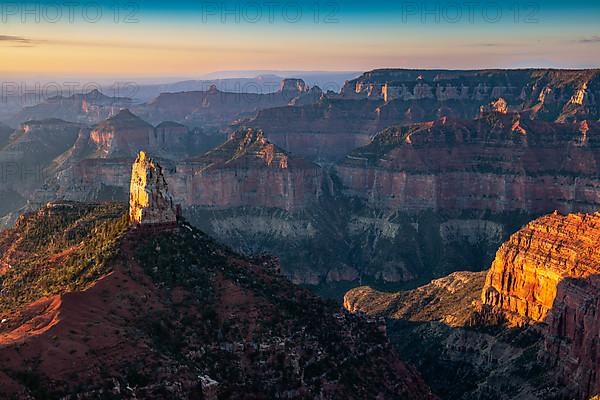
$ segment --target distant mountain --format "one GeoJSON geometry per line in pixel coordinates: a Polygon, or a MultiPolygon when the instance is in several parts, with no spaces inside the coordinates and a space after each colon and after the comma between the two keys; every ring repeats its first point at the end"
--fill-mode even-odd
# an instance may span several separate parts
{"type": "Polygon", "coordinates": [[[136,84],[135,93],[131,96],[139,103],[147,102],[157,97],[163,93],[171,93],[195,91],[208,91],[213,84],[222,92],[241,93],[267,94],[276,92],[280,82],[285,78],[275,75],[258,75],[254,77],[242,78],[235,77],[231,78],[215,79],[188,80],[171,83],[165,83],[149,85],[150,84],[136,84]]]}
{"type": "Polygon", "coordinates": [[[132,105],[132,99],[125,97],[114,97],[108,96],[97,90],[93,90],[87,93],[80,93],[74,94],[68,97],[60,96],[55,96],[45,99],[41,103],[31,106],[25,107],[19,112],[7,121],[15,126],[26,121],[33,120],[39,120],[51,118],[59,118],[67,121],[88,124],[96,123],[118,113],[122,108],[126,108],[132,105]]]}
{"type": "Polygon", "coordinates": [[[505,103],[505,112],[519,112],[524,118],[561,123],[565,122],[600,121],[600,70],[485,70],[463,71],[386,69],[368,72],[346,83],[340,95],[328,92],[319,102],[295,108],[283,107],[260,110],[256,117],[242,123],[246,125],[267,131],[272,141],[286,150],[316,160],[329,162],[338,160],[347,154],[351,148],[366,144],[372,135],[390,126],[432,121],[445,116],[460,119],[477,119],[483,110],[490,110],[490,103],[505,103]]]}
{"type": "Polygon", "coordinates": [[[361,75],[362,71],[293,71],[271,70],[252,70],[248,71],[218,71],[203,76],[203,79],[218,79],[247,78],[259,76],[280,76],[284,78],[291,78],[302,79],[310,86],[319,86],[328,90],[339,92],[344,83],[361,75]]]}
{"type": "Polygon", "coordinates": [[[286,106],[298,103],[306,103],[311,104],[320,100],[322,92],[318,87],[309,88],[304,81],[297,79],[285,79],[280,82],[276,91],[265,93],[239,93],[223,91],[217,86],[213,85],[202,91],[190,91],[174,93],[161,93],[158,97],[147,103],[133,108],[134,112],[152,123],[165,120],[172,120],[192,126],[220,129],[225,128],[237,119],[252,117],[259,111],[268,108],[286,106]]]}
{"type": "MultiPolygon", "coordinates": [[[[116,83],[122,87],[133,84],[130,95],[137,104],[147,102],[163,93],[171,93],[195,91],[208,91],[213,85],[223,92],[259,94],[267,94],[276,92],[281,81],[285,79],[302,79],[309,87],[318,86],[339,93],[346,81],[353,79],[360,75],[360,72],[278,71],[223,71],[205,75],[197,79],[182,80],[169,83],[153,83],[138,82],[134,80],[128,81],[120,81],[116,83]]],[[[103,87],[103,92],[110,93],[114,91],[115,84],[103,87]]]]}

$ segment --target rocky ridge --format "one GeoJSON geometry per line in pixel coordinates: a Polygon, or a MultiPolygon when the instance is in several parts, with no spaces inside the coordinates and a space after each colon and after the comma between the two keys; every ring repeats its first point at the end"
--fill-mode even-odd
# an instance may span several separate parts
{"type": "Polygon", "coordinates": [[[321,195],[324,173],[320,167],[303,159],[289,155],[268,141],[261,130],[246,129],[234,132],[226,143],[201,156],[176,163],[176,172],[170,176],[174,192],[182,194],[176,199],[185,206],[199,206],[217,209],[225,209],[245,206],[252,207],[276,208],[291,211],[305,208],[316,202],[321,195]]]}
{"type": "Polygon", "coordinates": [[[251,259],[233,253],[183,221],[166,229],[154,229],[130,224],[124,205],[54,202],[36,212],[22,216],[16,227],[0,234],[0,287],[4,296],[0,311],[0,395],[9,398],[92,398],[105,397],[158,399],[169,398],[286,398],[361,399],[373,396],[383,399],[434,399],[429,390],[415,372],[399,360],[381,332],[378,322],[353,316],[323,302],[307,291],[294,286],[278,274],[277,260],[267,257],[251,259]]]}
{"type": "Polygon", "coordinates": [[[564,374],[562,379],[573,387],[579,398],[587,398],[600,392],[600,352],[598,348],[598,338],[600,334],[600,322],[598,318],[600,307],[600,214],[575,214],[563,215],[555,213],[533,221],[515,234],[501,247],[487,276],[481,302],[492,311],[501,313],[511,324],[542,324],[545,335],[545,344],[549,361],[564,374]]]}

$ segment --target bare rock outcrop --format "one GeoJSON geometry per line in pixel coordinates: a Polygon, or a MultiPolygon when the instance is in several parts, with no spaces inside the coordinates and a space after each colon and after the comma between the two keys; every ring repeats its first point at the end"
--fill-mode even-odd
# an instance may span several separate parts
{"type": "Polygon", "coordinates": [[[126,156],[134,154],[150,145],[150,138],[154,136],[154,127],[126,109],[120,112],[116,115],[102,122],[92,129],[90,133],[90,140],[97,148],[98,156],[105,157],[119,155],[126,156]]]}
{"type": "Polygon", "coordinates": [[[586,399],[600,390],[600,213],[562,215],[554,213],[532,222],[513,236],[501,247],[487,276],[482,295],[483,304],[504,314],[508,321],[514,324],[535,324],[541,326],[545,337],[545,345],[549,362],[559,370],[566,381],[577,393],[577,398],[586,399]]]}
{"type": "Polygon", "coordinates": [[[164,177],[161,166],[149,157],[142,151],[138,156],[132,167],[132,175],[130,187],[130,211],[129,209],[130,222],[146,225],[151,224],[167,224],[176,222],[177,216],[174,207],[173,199],[168,190],[168,186],[164,177]]]}

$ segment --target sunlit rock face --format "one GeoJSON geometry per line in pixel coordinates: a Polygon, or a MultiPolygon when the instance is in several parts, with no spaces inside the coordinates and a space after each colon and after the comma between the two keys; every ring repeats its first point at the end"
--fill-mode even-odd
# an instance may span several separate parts
{"type": "Polygon", "coordinates": [[[147,225],[148,224],[167,224],[176,222],[176,213],[174,209],[173,199],[169,193],[167,184],[160,165],[151,159],[142,151],[138,156],[132,167],[132,175],[130,187],[130,211],[129,209],[130,222],[147,225]]]}
{"type": "Polygon", "coordinates": [[[562,215],[555,213],[534,221],[511,237],[499,250],[486,279],[486,283],[482,293],[482,303],[503,314],[513,324],[540,324],[545,333],[545,344],[549,361],[561,371],[568,384],[572,384],[578,393],[577,398],[586,398],[600,391],[600,317],[600,213],[562,215]]]}

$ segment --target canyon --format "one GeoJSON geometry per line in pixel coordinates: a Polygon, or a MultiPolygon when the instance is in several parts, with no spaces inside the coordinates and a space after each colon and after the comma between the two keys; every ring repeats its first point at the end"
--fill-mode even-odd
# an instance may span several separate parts
{"type": "Polygon", "coordinates": [[[161,123],[155,128],[128,110],[123,111],[90,129],[82,128],[72,147],[53,161],[48,180],[27,199],[32,208],[56,199],[84,201],[109,200],[126,200],[131,176],[130,164],[141,149],[146,149],[162,166],[174,199],[190,222],[237,250],[249,254],[271,253],[281,257],[283,272],[296,283],[333,286],[343,282],[370,281],[384,285],[426,281],[460,269],[479,270],[491,262],[498,247],[510,234],[535,217],[556,210],[564,212],[593,210],[599,204],[597,123],[590,121],[568,124],[524,119],[520,114],[491,111],[474,120],[439,119],[433,122],[387,128],[376,135],[368,145],[354,150],[335,166],[320,165],[288,152],[271,142],[268,132],[259,129],[241,128],[231,133],[225,143],[202,155],[202,149],[212,138],[174,123],[161,123]]]}
{"type": "Polygon", "coordinates": [[[530,220],[550,212],[592,212],[599,204],[597,71],[526,70],[486,71],[443,71],[375,70],[347,83],[341,93],[324,92],[297,79],[283,80],[278,91],[246,102],[240,93],[225,94],[214,87],[207,91],[167,93],[152,101],[116,112],[92,126],[82,125],[74,142],[44,166],[44,180],[22,192],[1,185],[11,203],[2,225],[7,227],[17,218],[19,206],[34,209],[56,199],[86,201],[127,200],[132,163],[141,149],[162,165],[173,198],[189,221],[240,252],[248,254],[273,253],[281,258],[283,272],[296,283],[331,286],[359,281],[382,285],[417,285],[458,270],[478,271],[490,264],[499,245],[530,220]],[[392,88],[410,88],[394,96],[392,88]],[[461,87],[457,95],[451,87],[461,87]]]}
{"type": "Polygon", "coordinates": [[[173,221],[173,206],[162,201],[170,198],[161,166],[141,153],[132,168],[130,212],[123,203],[81,203],[59,200],[20,217],[15,227],[0,233],[0,288],[4,299],[0,304],[0,395],[9,398],[41,398],[106,397],[158,399],[171,398],[285,398],[362,399],[373,395],[382,399],[436,399],[418,375],[400,360],[387,340],[378,321],[356,317],[294,285],[280,275],[278,261],[271,257],[248,258],[234,253],[183,220],[173,221]]]}
{"type": "Polygon", "coordinates": [[[449,359],[466,374],[476,376],[478,387],[463,387],[461,393],[450,398],[471,398],[477,393],[484,398],[505,398],[493,388],[498,379],[514,382],[520,393],[518,398],[574,398],[586,400],[600,392],[599,372],[600,358],[597,344],[600,327],[598,323],[600,260],[598,248],[600,237],[600,214],[562,214],[556,212],[532,221],[512,236],[499,249],[488,272],[458,272],[411,291],[395,293],[385,293],[366,287],[355,288],[345,295],[344,304],[349,311],[376,317],[384,316],[391,319],[390,334],[406,341],[408,337],[425,339],[427,346],[419,350],[409,342],[397,343],[403,356],[412,361],[422,358],[417,364],[433,389],[444,390],[446,377],[436,377],[430,373],[449,359]],[[445,347],[444,353],[440,359],[429,358],[428,352],[436,346],[445,347]],[[483,371],[477,372],[486,357],[497,360],[493,363],[487,362],[483,371]]]}

